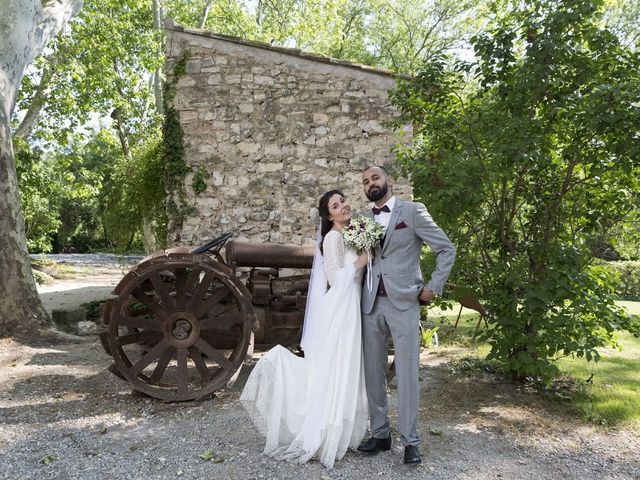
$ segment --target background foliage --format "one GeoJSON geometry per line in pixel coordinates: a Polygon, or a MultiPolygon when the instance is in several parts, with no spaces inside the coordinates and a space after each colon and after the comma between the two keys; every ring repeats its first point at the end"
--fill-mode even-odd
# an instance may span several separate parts
{"type": "Polygon", "coordinates": [[[453,282],[469,285],[486,302],[491,313],[490,328],[482,335],[492,347],[489,356],[508,366],[515,377],[549,380],[558,374],[555,359],[571,354],[597,359],[599,346],[616,345],[615,331],[623,328],[640,334],[640,323],[614,304],[616,280],[606,268],[593,264],[592,240],[624,224],[638,206],[640,99],[640,58],[636,50],[623,45],[615,35],[598,25],[603,11],[599,1],[575,0],[562,2],[542,1],[514,9],[510,15],[499,17],[471,40],[476,55],[472,62],[441,57],[426,64],[413,80],[403,82],[393,96],[403,113],[402,121],[414,124],[415,146],[399,153],[406,172],[412,176],[418,193],[460,247],[453,282]]]}
{"type": "MultiPolygon", "coordinates": [[[[171,112],[164,112],[162,93],[164,54],[162,21],[169,17],[184,25],[311,51],[353,61],[410,72],[415,71],[421,63],[437,53],[460,47],[464,39],[478,28],[477,16],[468,13],[483,8],[470,1],[329,0],[320,2],[293,0],[274,0],[269,2],[156,0],[85,0],[81,13],[55,41],[25,77],[18,100],[14,138],[24,140],[22,151],[31,173],[23,172],[21,183],[22,201],[29,213],[29,239],[32,251],[58,251],[65,247],[78,251],[101,249],[155,249],[165,243],[166,218],[155,209],[127,202],[139,200],[133,193],[140,185],[150,190],[140,193],[140,198],[152,198],[158,208],[164,202],[157,194],[165,181],[165,190],[174,191],[176,159],[165,176],[140,164],[139,158],[156,159],[140,152],[154,152],[161,123],[171,124],[171,112]],[[91,172],[90,191],[82,197],[52,192],[65,189],[62,177],[51,177],[55,162],[70,162],[91,172]],[[138,173],[154,174],[141,184],[139,176],[122,174],[128,168],[138,173]],[[49,175],[48,192],[39,182],[36,171],[42,176],[49,175]],[[48,165],[44,157],[55,159],[48,165]]],[[[174,138],[176,129],[168,128],[168,156],[179,154],[174,138]]]]}
{"type": "MultiPolygon", "coordinates": [[[[415,75],[413,80],[401,83],[392,96],[404,115],[400,120],[414,125],[415,142],[411,149],[397,151],[405,173],[411,176],[417,194],[458,246],[459,256],[451,280],[458,288],[484,299],[491,314],[490,327],[482,333],[491,346],[490,355],[508,367],[515,377],[548,381],[558,373],[555,360],[568,354],[597,359],[602,345],[615,345],[617,330],[640,331],[637,321],[615,305],[614,299],[638,299],[637,263],[608,263],[603,260],[640,261],[640,115],[639,0],[494,1],[460,0],[276,0],[251,2],[236,0],[85,0],[83,10],[27,73],[18,97],[13,138],[30,251],[150,251],[166,244],[166,213],[178,179],[185,175],[179,130],[172,126],[174,113],[166,109],[164,95],[171,95],[171,85],[164,85],[163,20],[169,17],[183,25],[314,52],[415,75]]],[[[197,191],[206,188],[207,176],[193,171],[197,191]]]]}

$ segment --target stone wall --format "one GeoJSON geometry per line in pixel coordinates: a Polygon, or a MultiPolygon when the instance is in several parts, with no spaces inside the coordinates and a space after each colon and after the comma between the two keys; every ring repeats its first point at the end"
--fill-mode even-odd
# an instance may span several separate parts
{"type": "MultiPolygon", "coordinates": [[[[259,242],[304,243],[313,241],[318,220],[316,206],[321,193],[332,188],[342,188],[357,211],[368,207],[361,185],[361,171],[370,163],[393,167],[394,157],[390,150],[400,139],[383,125],[397,114],[390,104],[387,91],[395,85],[395,78],[387,72],[285,49],[171,25],[167,25],[168,82],[174,82],[176,89],[172,103],[179,115],[179,124],[183,131],[184,157],[188,170],[182,195],[173,198],[188,213],[181,218],[174,213],[170,221],[170,244],[195,245],[226,231],[233,231],[236,238],[259,242]],[[186,58],[186,70],[175,78],[173,68],[186,58]]],[[[401,197],[410,198],[408,183],[399,182],[395,192],[401,197]]]]}

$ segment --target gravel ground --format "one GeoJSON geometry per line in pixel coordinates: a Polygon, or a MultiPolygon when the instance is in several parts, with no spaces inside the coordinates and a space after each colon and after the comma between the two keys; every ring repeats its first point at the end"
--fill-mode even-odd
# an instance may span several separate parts
{"type": "MultiPolygon", "coordinates": [[[[491,479],[555,480],[561,478],[587,480],[640,479],[640,431],[596,427],[558,413],[535,392],[492,375],[460,372],[451,367],[451,360],[465,354],[463,350],[443,347],[423,352],[421,359],[421,405],[419,427],[422,440],[423,464],[415,468],[403,465],[399,439],[395,437],[393,450],[369,458],[350,451],[331,471],[314,461],[302,466],[274,460],[262,455],[263,441],[237,400],[254,362],[246,363],[235,385],[206,401],[168,404],[133,393],[127,384],[107,371],[111,361],[93,335],[62,343],[29,345],[8,339],[0,341],[0,479],[161,479],[343,479],[370,480],[374,478],[491,479]],[[201,457],[205,452],[210,458],[207,462],[201,457]]],[[[99,275],[62,281],[40,293],[47,308],[58,302],[72,308],[89,299],[105,298],[107,284],[117,284],[119,272],[106,269],[99,275]]],[[[121,269],[121,264],[101,258],[99,266],[121,269]]],[[[390,392],[392,405],[397,400],[393,388],[390,392]]],[[[76,265],[81,257],[73,255],[76,265]]]]}
{"type": "Polygon", "coordinates": [[[315,461],[302,466],[276,461],[262,455],[263,442],[237,400],[252,363],[246,365],[235,386],[206,401],[168,404],[132,393],[127,384],[106,371],[111,360],[93,338],[77,342],[32,347],[5,339],[0,345],[0,479],[21,479],[34,476],[40,479],[206,479],[332,479],[411,478],[455,479],[640,479],[640,442],[636,431],[598,429],[548,412],[535,393],[494,377],[474,378],[451,369],[447,360],[460,352],[448,349],[422,353],[422,404],[420,426],[424,463],[417,468],[404,466],[397,438],[391,451],[367,458],[351,451],[329,471],[315,461]],[[214,457],[208,462],[199,457],[207,451],[214,457]]]}

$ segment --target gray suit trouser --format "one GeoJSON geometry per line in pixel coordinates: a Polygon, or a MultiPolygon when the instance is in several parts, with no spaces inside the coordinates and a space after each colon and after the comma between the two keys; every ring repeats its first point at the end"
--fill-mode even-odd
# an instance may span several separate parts
{"type": "Polygon", "coordinates": [[[388,340],[390,335],[394,345],[398,403],[398,428],[403,445],[418,445],[420,440],[417,434],[417,422],[419,403],[419,303],[405,311],[400,310],[392,304],[386,296],[377,296],[371,314],[363,314],[363,342],[366,388],[370,412],[370,424],[372,436],[376,438],[387,438],[390,432],[389,422],[386,374],[388,362],[388,340]]]}

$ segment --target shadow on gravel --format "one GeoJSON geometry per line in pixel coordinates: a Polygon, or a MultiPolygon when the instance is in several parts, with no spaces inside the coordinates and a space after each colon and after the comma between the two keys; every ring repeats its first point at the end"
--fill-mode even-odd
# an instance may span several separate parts
{"type": "Polygon", "coordinates": [[[536,392],[519,383],[510,380],[497,374],[488,374],[484,373],[476,375],[465,372],[453,372],[448,363],[442,363],[436,366],[429,366],[421,368],[421,398],[427,409],[427,413],[443,416],[479,414],[484,409],[495,406],[522,408],[529,408],[535,404],[536,408],[543,408],[542,400],[536,392]]]}
{"type": "MultiPolygon", "coordinates": [[[[99,367],[103,366],[106,368],[111,362],[111,357],[101,350],[93,349],[86,351],[86,355],[79,355],[73,352],[73,349],[66,345],[62,348],[58,348],[57,351],[51,351],[44,353],[35,353],[32,357],[25,365],[56,366],[84,366],[99,367]]],[[[98,342],[97,335],[83,337],[89,342],[98,342]]]]}
{"type": "Polygon", "coordinates": [[[5,392],[3,396],[11,399],[17,404],[13,406],[0,408],[0,423],[7,424],[36,423],[48,423],[52,421],[73,419],[116,412],[117,408],[114,401],[106,397],[113,397],[119,390],[115,386],[108,372],[102,372],[98,374],[85,377],[79,377],[71,375],[35,375],[25,380],[16,382],[12,389],[5,392]],[[27,399],[25,404],[20,404],[20,399],[27,399]]]}
{"type": "Polygon", "coordinates": [[[11,406],[0,407],[0,429],[17,432],[0,449],[0,472],[5,468],[6,478],[26,478],[25,471],[40,478],[80,479],[131,478],[177,478],[193,479],[214,478],[257,479],[260,473],[264,478],[328,478],[359,480],[375,478],[424,478],[444,480],[484,480],[492,478],[527,480],[543,480],[597,478],[616,480],[636,478],[640,468],[637,452],[638,440],[630,434],[596,430],[550,411],[537,393],[496,375],[456,371],[445,362],[435,364],[430,357],[420,370],[421,406],[418,425],[424,462],[420,467],[412,468],[402,465],[402,449],[397,430],[397,391],[390,387],[390,405],[393,445],[392,450],[368,458],[350,451],[330,472],[314,462],[301,466],[279,462],[261,454],[265,442],[237,400],[256,361],[246,361],[236,382],[210,400],[168,404],[132,393],[130,385],[107,372],[108,357],[100,351],[100,344],[85,344],[61,345],[35,355],[30,360],[33,369],[28,379],[21,378],[0,396],[11,400],[11,406]],[[206,462],[199,455],[210,450],[224,458],[220,463],[206,462]],[[47,466],[40,460],[54,454],[57,459],[47,466]],[[47,375],[48,365],[60,368],[56,375],[47,375]]]}

